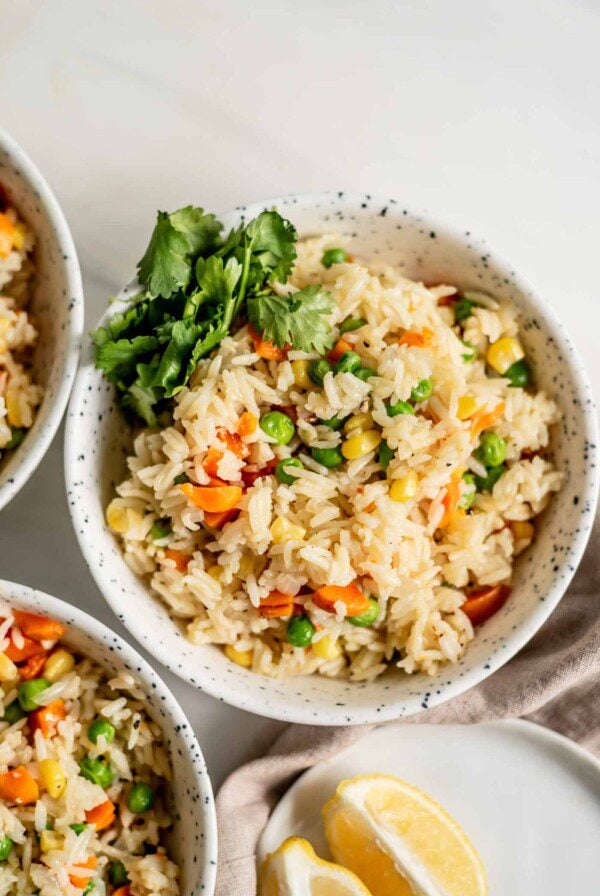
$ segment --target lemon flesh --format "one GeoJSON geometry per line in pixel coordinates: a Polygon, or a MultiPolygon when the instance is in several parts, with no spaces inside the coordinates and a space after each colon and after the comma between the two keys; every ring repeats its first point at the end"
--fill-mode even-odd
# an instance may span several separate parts
{"type": "Polygon", "coordinates": [[[375,896],[485,896],[487,889],[485,874],[480,858],[459,825],[437,804],[417,788],[395,778],[383,775],[368,775],[342,782],[335,795],[323,809],[326,836],[331,853],[336,862],[354,871],[375,896]]]}
{"type": "Polygon", "coordinates": [[[258,896],[372,896],[362,882],[352,872],[333,863],[324,861],[318,857],[309,843],[301,838],[293,837],[287,839],[275,852],[269,855],[263,864],[259,877],[258,896]]]}

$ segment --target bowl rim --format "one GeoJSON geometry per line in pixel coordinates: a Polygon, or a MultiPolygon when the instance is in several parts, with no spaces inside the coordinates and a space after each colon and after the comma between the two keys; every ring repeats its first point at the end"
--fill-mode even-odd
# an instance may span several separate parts
{"type": "MultiPolygon", "coordinates": [[[[263,691],[268,678],[242,670],[253,684],[242,690],[237,682],[229,682],[222,676],[215,681],[203,676],[202,663],[198,665],[193,675],[178,667],[162,643],[155,647],[149,639],[140,634],[123,614],[119,591],[113,589],[105,570],[98,562],[95,548],[84,536],[83,520],[87,513],[74,487],[77,450],[74,434],[77,418],[74,410],[78,405],[85,375],[94,365],[92,345],[85,346],[80,368],[72,394],[67,421],[64,448],[65,476],[72,522],[86,563],[103,596],[134,638],[144,644],[147,650],[169,670],[198,689],[235,707],[275,720],[313,725],[357,725],[379,723],[413,715],[450,700],[482,682],[517,654],[544,624],[567,590],[575,574],[590,536],[600,489],[600,469],[599,426],[592,389],[586,372],[576,348],[555,311],[532,286],[502,255],[489,247],[485,240],[468,230],[468,239],[474,247],[484,249],[491,261],[510,271],[514,285],[546,320],[585,400],[582,404],[582,416],[585,433],[590,450],[579,513],[583,515],[587,507],[589,524],[578,526],[563,560],[562,575],[517,630],[506,633],[504,648],[483,664],[461,674],[438,695],[433,688],[426,708],[422,704],[422,693],[396,700],[388,694],[385,707],[353,707],[348,701],[341,706],[332,704],[327,710],[327,717],[316,717],[309,705],[295,705],[290,709],[283,698],[273,694],[269,706],[264,706],[263,691]]],[[[432,226],[435,232],[464,243],[466,231],[425,210],[374,194],[339,191],[324,191],[290,194],[241,206],[218,216],[225,221],[233,216],[252,217],[266,209],[288,205],[292,201],[299,207],[313,206],[333,197],[358,209],[366,200],[372,208],[392,205],[432,226]]],[[[103,325],[121,306],[116,301],[103,314],[98,325],[103,325]]],[[[128,292],[137,281],[135,277],[118,295],[128,292]]]]}
{"type": "Polygon", "coordinates": [[[78,366],[84,330],[84,300],[82,280],[79,262],[73,238],[64,214],[56,197],[40,171],[20,145],[7,132],[0,128],[0,147],[8,153],[10,159],[39,200],[42,211],[54,229],[62,254],[62,264],[66,271],[68,295],[72,304],[67,318],[64,361],[53,399],[46,411],[44,425],[27,439],[28,450],[22,454],[9,479],[0,485],[0,511],[13,499],[33,474],[48,450],[63,417],[75,378],[78,366]]]}
{"type": "Polygon", "coordinates": [[[168,716],[172,725],[172,732],[178,744],[190,757],[199,758],[204,773],[199,772],[195,761],[190,763],[201,799],[197,801],[203,816],[205,853],[206,857],[202,892],[206,892],[210,896],[214,890],[216,878],[217,846],[217,828],[215,804],[212,785],[204,757],[195,732],[176,698],[155,669],[137,651],[132,645],[103,623],[75,605],[35,588],[5,579],[0,579],[0,597],[4,597],[3,590],[8,589],[18,591],[17,601],[22,601],[26,606],[29,595],[34,594],[43,603],[43,611],[69,625],[73,624],[96,642],[103,640],[109,641],[118,648],[117,656],[134,667],[146,694],[151,690],[159,696],[161,704],[168,716]],[[180,735],[181,730],[186,731],[190,742],[180,735]]]}

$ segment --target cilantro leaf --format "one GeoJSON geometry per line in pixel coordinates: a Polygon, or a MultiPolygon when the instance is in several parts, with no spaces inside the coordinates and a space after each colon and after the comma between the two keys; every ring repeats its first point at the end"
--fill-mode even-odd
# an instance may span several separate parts
{"type": "Polygon", "coordinates": [[[145,287],[149,298],[163,297],[168,298],[188,285],[192,269],[192,257],[215,247],[222,226],[213,215],[205,215],[202,209],[189,206],[172,213],[158,212],[157,221],[148,247],[142,259],[138,263],[138,278],[145,287]]]}
{"type": "Polygon", "coordinates": [[[250,242],[253,258],[258,261],[264,273],[271,279],[281,282],[285,282],[292,268],[297,255],[295,245],[298,235],[294,226],[275,211],[267,211],[262,213],[247,226],[246,235],[250,242]]]}
{"type": "Polygon", "coordinates": [[[96,359],[96,367],[103,370],[107,378],[113,382],[126,379],[136,372],[136,366],[143,358],[147,358],[158,347],[158,341],[156,337],[147,335],[141,335],[130,339],[121,339],[112,342],[107,341],[98,347],[96,359]]]}
{"type": "Polygon", "coordinates": [[[196,265],[196,278],[204,301],[224,303],[231,298],[242,273],[242,265],[233,257],[229,258],[225,264],[220,257],[212,256],[206,259],[201,257],[196,265]]]}
{"type": "Polygon", "coordinates": [[[121,403],[124,408],[132,412],[143,419],[150,426],[156,426],[157,422],[156,415],[154,411],[154,407],[157,402],[159,397],[156,391],[150,387],[144,388],[134,383],[129,388],[122,396],[121,403]]]}
{"type": "Polygon", "coordinates": [[[273,294],[266,294],[250,297],[247,302],[248,314],[251,323],[257,331],[280,347],[287,343],[298,349],[308,352],[315,351],[323,354],[330,349],[334,341],[331,327],[326,318],[333,308],[333,302],[329,294],[320,286],[312,285],[289,296],[280,296],[273,294]]]}
{"type": "Polygon", "coordinates": [[[187,370],[193,351],[203,332],[202,326],[195,323],[191,320],[182,320],[177,322],[172,326],[171,338],[163,354],[155,374],[152,386],[163,388],[165,397],[171,397],[184,386],[187,379],[187,370]]]}

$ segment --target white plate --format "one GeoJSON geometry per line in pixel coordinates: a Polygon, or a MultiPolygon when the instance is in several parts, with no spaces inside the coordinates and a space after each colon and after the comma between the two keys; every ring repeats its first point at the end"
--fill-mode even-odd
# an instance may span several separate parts
{"type": "Polygon", "coordinates": [[[377,772],[393,774],[423,789],[456,818],[476,847],[487,870],[490,896],[571,896],[600,892],[600,763],[572,742],[542,727],[522,720],[468,726],[388,725],[375,730],[335,758],[305,773],[281,800],[264,831],[259,846],[260,861],[291,834],[308,838],[320,856],[330,859],[321,821],[321,808],[341,780],[361,774],[377,772]]]}

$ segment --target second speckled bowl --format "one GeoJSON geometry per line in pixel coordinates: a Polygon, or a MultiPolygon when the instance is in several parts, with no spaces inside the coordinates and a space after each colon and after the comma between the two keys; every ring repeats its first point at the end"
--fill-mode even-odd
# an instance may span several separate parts
{"type": "MultiPolygon", "coordinates": [[[[449,282],[463,289],[481,289],[512,303],[517,309],[523,339],[539,385],[558,400],[566,411],[562,424],[555,429],[552,446],[555,465],[565,473],[564,485],[543,516],[535,544],[517,561],[512,598],[482,626],[460,662],[443,666],[436,676],[406,675],[393,668],[373,682],[354,683],[317,676],[271,681],[231,663],[217,646],[193,647],[159,600],[127,566],[116,541],[105,523],[104,511],[124,473],[126,456],[131,453],[131,432],[118,407],[114,389],[95,368],[91,345],[86,350],[69,409],[65,455],[65,464],[70,506],[77,536],[93,576],[113,610],[144,647],[172,671],[195,686],[227,702],[259,714],[300,723],[330,725],[371,723],[408,715],[443,702],[477,684],[510,659],[540,627],[564,594],[582,555],[592,526],[598,489],[597,422],[589,385],[575,351],[554,313],[513,269],[470,233],[461,232],[426,214],[413,213],[396,201],[365,196],[334,193],[280,198],[237,210],[221,218],[227,226],[237,226],[242,218],[253,218],[264,209],[276,207],[297,226],[301,236],[336,231],[350,234],[356,254],[379,257],[400,266],[410,278],[432,282],[449,282]]],[[[106,317],[120,309],[113,304],[106,317]]]]}

